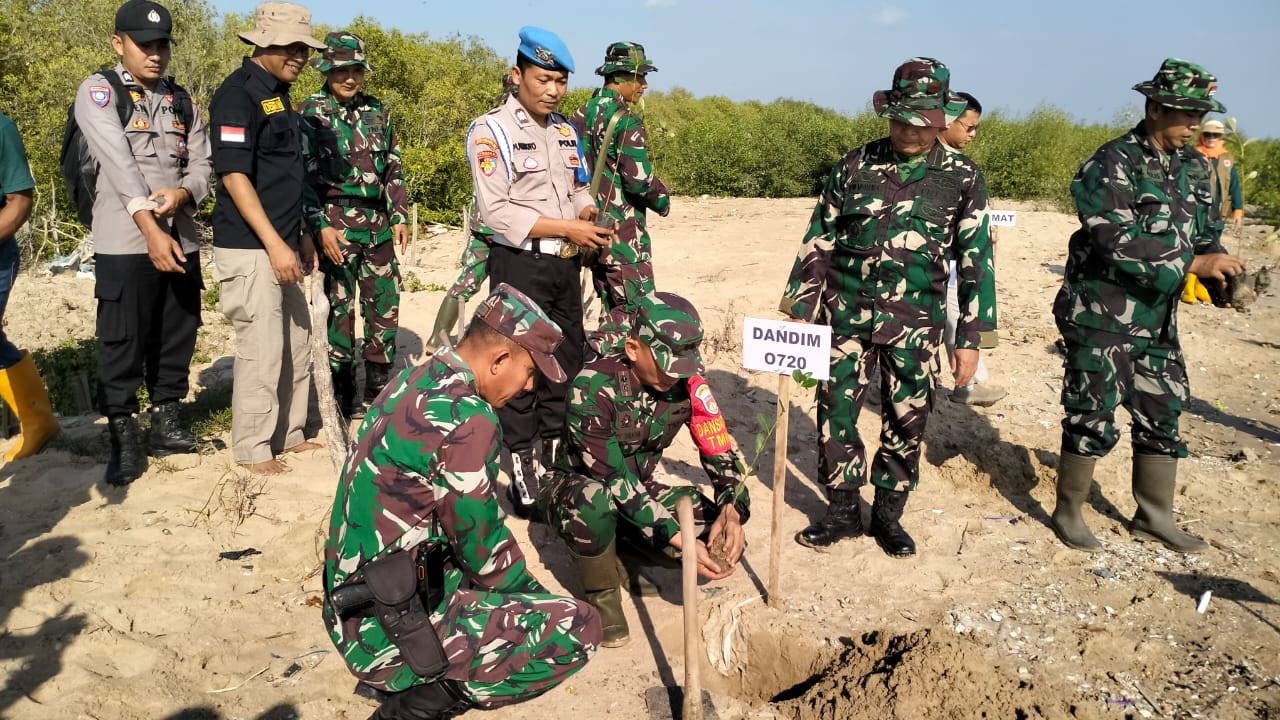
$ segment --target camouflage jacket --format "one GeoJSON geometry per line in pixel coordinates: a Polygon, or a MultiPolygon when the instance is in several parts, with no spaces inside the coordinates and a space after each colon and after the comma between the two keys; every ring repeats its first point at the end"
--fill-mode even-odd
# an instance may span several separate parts
{"type": "Polygon", "coordinates": [[[1226,252],[1219,243],[1220,229],[1209,183],[1210,171],[1204,156],[1188,146],[1168,155],[1155,150],[1141,122],[1132,131],[1102,146],[1080,167],[1070,187],[1082,227],[1070,237],[1064,282],[1054,302],[1054,314],[1061,327],[1083,330],[1087,337],[1100,331],[1118,335],[1171,341],[1176,339],[1176,307],[1193,255],[1226,252]]]}
{"type": "Polygon", "coordinates": [[[831,323],[835,335],[868,339],[877,344],[911,348],[941,344],[946,314],[945,303],[950,261],[956,261],[959,310],[956,338],[958,348],[979,348],[983,333],[994,332],[997,319],[985,180],[973,162],[938,143],[919,160],[903,162],[886,137],[850,152],[828,177],[795,262],[779,309],[800,321],[831,323]]]}
{"type": "MultiPolygon", "coordinates": [[[[298,108],[302,128],[306,182],[304,189],[304,214],[313,233],[332,224],[326,217],[325,198],[350,197],[384,201],[392,225],[408,223],[407,188],[403,177],[400,146],[387,112],[378,99],[360,92],[348,106],[338,103],[325,86],[303,101],[298,108]]],[[[328,212],[341,212],[351,209],[330,205],[328,212]]]]}
{"type": "MultiPolygon", "coordinates": [[[[650,209],[665,217],[670,211],[670,193],[665,183],[653,174],[647,151],[647,132],[641,119],[631,112],[627,102],[613,89],[601,88],[570,119],[581,137],[589,172],[595,173],[598,154],[602,147],[607,149],[598,194],[603,196],[608,204],[607,210],[616,221],[618,240],[626,243],[636,258],[626,260],[632,263],[651,259],[650,242],[645,226],[645,213],[650,209]],[[604,137],[611,119],[621,113],[611,137],[604,137]]],[[[592,200],[602,206],[598,196],[592,200]]]]}
{"type": "MultiPolygon", "coordinates": [[[[682,380],[663,394],[643,386],[631,370],[625,356],[615,355],[590,361],[572,381],[566,416],[565,443],[557,456],[555,470],[581,474],[603,482],[620,513],[659,548],[680,531],[678,521],[657,498],[670,487],[653,477],[655,466],[682,428],[689,428],[693,416],[688,381],[682,380]]],[[[719,507],[734,503],[745,520],[749,512],[749,501],[744,482],[744,466],[732,445],[726,451],[713,455],[700,452],[701,464],[714,485],[714,499],[719,507]]]]}
{"type": "MultiPolygon", "coordinates": [[[[444,575],[445,597],[457,591],[465,577],[477,589],[499,592],[546,592],[526,570],[526,560],[506,524],[495,493],[501,432],[494,408],[477,393],[475,376],[459,355],[446,348],[394,380],[394,392],[384,394],[382,404],[371,407],[360,427],[337,490],[325,550],[325,588],[327,594],[371,560],[393,549],[408,550],[427,540],[442,537],[451,547],[453,562],[444,575]]],[[[359,637],[342,637],[339,628],[330,628],[336,644],[359,642],[359,637]]]]}

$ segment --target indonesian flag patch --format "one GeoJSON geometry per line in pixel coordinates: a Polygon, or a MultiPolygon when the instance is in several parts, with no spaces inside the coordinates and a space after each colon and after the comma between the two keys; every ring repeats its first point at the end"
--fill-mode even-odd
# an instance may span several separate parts
{"type": "Polygon", "coordinates": [[[246,143],[245,127],[241,127],[225,125],[220,127],[220,133],[219,137],[222,142],[231,143],[246,143]]]}

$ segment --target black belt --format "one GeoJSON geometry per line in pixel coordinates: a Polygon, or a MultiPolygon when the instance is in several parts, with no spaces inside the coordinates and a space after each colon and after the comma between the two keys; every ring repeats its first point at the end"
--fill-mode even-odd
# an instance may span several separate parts
{"type": "Polygon", "coordinates": [[[373,198],[349,196],[336,196],[326,198],[325,203],[329,205],[333,205],[350,208],[359,208],[386,212],[386,202],[379,198],[373,198]]]}

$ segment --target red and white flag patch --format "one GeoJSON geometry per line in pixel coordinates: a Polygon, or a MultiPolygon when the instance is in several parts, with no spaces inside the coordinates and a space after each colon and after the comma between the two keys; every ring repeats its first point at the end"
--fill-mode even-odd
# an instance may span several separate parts
{"type": "Polygon", "coordinates": [[[220,133],[219,137],[222,142],[237,143],[246,143],[245,127],[241,127],[225,125],[220,127],[220,133]]]}

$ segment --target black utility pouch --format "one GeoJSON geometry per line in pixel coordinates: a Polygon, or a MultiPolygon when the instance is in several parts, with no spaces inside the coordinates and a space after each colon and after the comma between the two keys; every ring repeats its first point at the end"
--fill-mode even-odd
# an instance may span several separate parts
{"type": "Polygon", "coordinates": [[[389,639],[395,644],[413,672],[429,681],[438,680],[450,666],[444,649],[430,621],[429,614],[418,591],[420,582],[426,580],[426,566],[417,562],[414,552],[396,551],[367,564],[361,571],[365,582],[375,598],[375,616],[389,639]]]}

